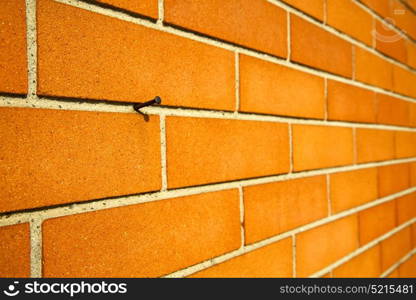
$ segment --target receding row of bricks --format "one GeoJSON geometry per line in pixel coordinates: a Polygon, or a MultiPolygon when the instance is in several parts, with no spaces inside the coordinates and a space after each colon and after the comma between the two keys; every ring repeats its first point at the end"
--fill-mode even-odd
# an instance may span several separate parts
{"type": "MultiPolygon", "coordinates": [[[[95,13],[49,0],[39,0],[37,7],[37,23],[38,69],[37,86],[39,95],[114,101],[139,102],[159,94],[164,100],[163,104],[177,106],[229,110],[235,110],[235,56],[231,51],[95,13]]],[[[361,48],[354,46],[355,53],[353,58],[353,45],[297,16],[291,16],[291,59],[296,62],[351,78],[355,66],[355,79],[362,82],[416,98],[416,74],[389,62],[361,48]]],[[[319,118],[324,117],[324,79],[259,59],[249,58],[241,55],[241,111],[319,118]]],[[[22,94],[27,93],[26,33],[24,11],[24,1],[7,0],[2,6],[1,18],[7,26],[2,27],[6,41],[4,55],[4,67],[0,70],[3,79],[0,84],[0,92],[22,94]]],[[[257,46],[279,42],[286,43],[286,17],[283,10],[264,1],[242,1],[243,8],[234,12],[240,22],[267,22],[273,19],[275,9],[282,14],[282,24],[264,28],[257,23],[250,26],[225,26],[231,16],[221,20],[224,32],[237,33],[241,28],[241,37],[255,39],[257,46]],[[266,6],[265,13],[272,13],[268,18],[261,16],[263,9],[258,11],[252,6],[266,6]],[[265,39],[264,34],[282,38],[265,39]],[[257,19],[249,14],[259,12],[257,19]],[[285,33],[279,33],[280,26],[285,33]]],[[[369,113],[355,117],[348,113],[354,110],[361,113],[367,109],[374,96],[371,92],[368,99],[355,98],[340,88],[333,97],[337,107],[344,107],[347,98],[354,104],[345,113],[330,115],[334,119],[371,122],[375,123],[372,106],[369,113]]],[[[178,1],[177,15],[201,4],[212,5],[211,1],[189,2],[178,1]]],[[[405,120],[387,120],[387,123],[407,124],[407,115],[405,120]]],[[[369,91],[356,89],[362,95],[369,91]]],[[[229,9],[237,4],[233,3],[223,9],[229,9]]],[[[214,18],[206,18],[210,25],[214,18]]],[[[413,126],[415,110],[413,103],[413,126]]]]}
{"type": "MultiPolygon", "coordinates": [[[[45,220],[42,225],[42,258],[43,277],[123,277],[162,276],[226,253],[239,249],[241,245],[239,194],[237,189],[227,190],[78,214],[45,220]]],[[[310,276],[407,221],[416,218],[416,192],[400,198],[383,203],[320,226],[296,234],[296,276],[301,277],[310,276]]],[[[324,181],[318,177],[271,184],[259,192],[257,187],[244,187],[244,200],[246,245],[251,242],[256,232],[264,231],[271,235],[270,228],[274,228],[276,234],[310,221],[309,213],[320,211],[315,217],[324,218],[327,214],[323,204],[314,203],[324,198],[324,181]]],[[[202,271],[193,275],[198,277],[213,276],[278,276],[291,277],[293,270],[292,239],[288,238],[271,244],[202,271]]],[[[404,228],[367,251],[333,270],[333,276],[347,277],[354,276],[379,276],[416,246],[416,224],[404,228]]],[[[28,276],[30,251],[28,223],[0,227],[0,276],[28,276]]],[[[349,193],[349,186],[342,188],[349,193]]]]}
{"type": "MultiPolygon", "coordinates": [[[[46,206],[155,191],[161,190],[161,165],[160,121],[158,116],[150,116],[147,122],[138,113],[114,113],[25,108],[4,108],[0,109],[0,138],[2,142],[0,149],[0,174],[2,178],[0,193],[1,200],[0,212],[14,211],[46,206]]],[[[166,146],[167,188],[171,189],[288,173],[291,168],[291,151],[294,172],[411,157],[416,156],[416,132],[330,126],[292,124],[272,122],[206,118],[179,117],[167,116],[165,122],[166,146]],[[291,130],[292,139],[288,138],[291,130]]],[[[411,167],[413,176],[416,170],[414,163],[411,167]]]]}

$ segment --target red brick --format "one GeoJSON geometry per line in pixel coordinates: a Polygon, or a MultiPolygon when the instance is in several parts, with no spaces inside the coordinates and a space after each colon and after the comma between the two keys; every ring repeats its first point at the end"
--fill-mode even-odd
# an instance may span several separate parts
{"type": "Polygon", "coordinates": [[[168,186],[172,188],[233,180],[252,177],[256,177],[289,172],[289,154],[288,125],[282,123],[216,119],[166,117],[167,157],[168,166],[167,170],[168,186]]]}
{"type": "Polygon", "coordinates": [[[307,14],[317,19],[322,21],[323,20],[324,12],[324,0],[310,0],[306,1],[302,0],[284,0],[282,1],[297,9],[302,11],[307,14]]]}
{"type": "Polygon", "coordinates": [[[395,263],[397,262],[412,249],[411,242],[411,227],[407,227],[402,230],[389,237],[389,238],[381,242],[381,251],[382,271],[385,271],[395,263]]]}
{"type": "Polygon", "coordinates": [[[230,190],[122,207],[46,220],[43,224],[43,275],[47,277],[150,277],[161,276],[233,250],[240,246],[240,232],[239,199],[237,190],[230,190]]]}
{"type": "Polygon", "coordinates": [[[357,215],[352,215],[351,216],[343,218],[307,231],[301,233],[296,236],[296,260],[297,276],[304,277],[311,275],[353,251],[358,247],[357,215]]]}
{"type": "Polygon", "coordinates": [[[401,278],[415,278],[416,276],[416,255],[413,255],[413,256],[399,266],[399,273],[401,278]]]}
{"type": "Polygon", "coordinates": [[[413,42],[409,40],[406,40],[407,61],[407,64],[412,67],[415,68],[416,68],[416,43],[413,42]]]}
{"type": "Polygon", "coordinates": [[[416,85],[414,84],[416,81],[416,75],[415,73],[398,66],[393,66],[393,87],[394,91],[398,92],[398,93],[413,97],[416,97],[416,85]]]}
{"type": "Polygon", "coordinates": [[[384,94],[380,94],[376,93],[376,97],[378,105],[377,122],[381,124],[397,125],[402,126],[409,126],[409,122],[410,112],[409,113],[410,106],[408,101],[401,100],[384,94]]]}
{"type": "Polygon", "coordinates": [[[136,13],[143,15],[153,17],[151,18],[157,19],[158,17],[158,1],[156,0],[142,0],[138,1],[120,0],[91,0],[94,1],[99,2],[130,11],[136,13]]]}
{"type": "Polygon", "coordinates": [[[27,74],[26,25],[25,0],[3,0],[1,4],[0,17],[0,32],[1,40],[0,63],[0,93],[27,94],[27,74]]]}
{"type": "Polygon", "coordinates": [[[301,18],[291,14],[291,59],[296,62],[314,67],[346,77],[352,77],[352,46],[348,42],[301,18]]]}
{"type": "Polygon", "coordinates": [[[355,47],[355,78],[359,81],[372,85],[381,87],[387,89],[391,90],[393,85],[393,81],[392,76],[393,69],[392,65],[388,61],[369,52],[359,47],[355,47]]]}
{"type": "Polygon", "coordinates": [[[379,167],[378,170],[379,196],[382,197],[402,191],[410,187],[410,168],[409,164],[395,164],[379,167]]]}
{"type": "Polygon", "coordinates": [[[415,14],[411,11],[399,0],[390,0],[390,13],[389,17],[393,20],[392,21],[396,26],[406,32],[406,34],[410,36],[414,39],[416,39],[416,27],[415,14]],[[396,13],[396,11],[404,12],[402,13],[396,13]]]}
{"type": "Polygon", "coordinates": [[[375,93],[372,91],[353,86],[340,82],[329,80],[328,83],[328,119],[333,120],[352,121],[374,123],[376,122],[376,110],[375,93]]]}
{"type": "Polygon", "coordinates": [[[287,238],[287,239],[277,242],[237,257],[194,274],[191,277],[201,278],[216,277],[226,278],[257,277],[263,278],[268,277],[292,277],[292,242],[291,238],[287,238]]]}
{"type": "Polygon", "coordinates": [[[328,215],[328,204],[326,194],[326,180],[325,176],[312,177],[247,187],[244,188],[244,199],[245,227],[246,243],[250,244],[255,242],[292,229],[325,217],[328,215]]]}
{"type": "Polygon", "coordinates": [[[376,49],[381,52],[401,62],[406,63],[407,59],[407,55],[406,42],[405,38],[400,35],[396,30],[393,30],[384,23],[380,22],[381,21],[376,20],[376,28],[375,35],[376,49]]]}
{"type": "Polygon", "coordinates": [[[364,245],[386,233],[391,230],[396,226],[396,201],[389,201],[389,202],[378,205],[359,212],[359,233],[360,245],[364,245]]]}
{"type": "Polygon", "coordinates": [[[394,131],[378,130],[369,129],[357,128],[356,132],[357,148],[357,159],[358,163],[362,163],[375,161],[379,161],[391,159],[395,158],[395,144],[394,131]]]}
{"type": "Polygon", "coordinates": [[[159,31],[48,0],[39,0],[38,8],[38,90],[41,95],[70,97],[130,102],[141,102],[152,98],[157,95],[161,96],[164,105],[187,106],[231,110],[235,108],[234,72],[234,53],[225,50],[159,31]]]}
{"type": "Polygon", "coordinates": [[[292,131],[293,139],[293,151],[294,169],[297,171],[311,169],[316,169],[337,166],[345,165],[353,163],[353,146],[352,129],[334,126],[320,126],[298,125],[293,125],[292,131]]]}
{"type": "Polygon", "coordinates": [[[415,217],[416,217],[416,193],[412,193],[405,196],[401,197],[396,200],[397,201],[397,205],[398,223],[401,224],[415,217]]]}
{"type": "Polygon", "coordinates": [[[330,174],[330,192],[331,206],[333,213],[337,213],[341,211],[355,207],[371,201],[377,199],[378,194],[377,175],[377,168],[370,168],[353,171],[330,174]]]}
{"type": "Polygon", "coordinates": [[[286,115],[299,117],[318,118],[323,119],[325,106],[324,93],[324,82],[323,78],[312,75],[279,65],[248,56],[240,55],[240,110],[246,112],[254,112],[267,114],[286,115]],[[278,81],[278,87],[275,85],[278,81]],[[298,86],[302,86],[301,90],[298,86]]]}
{"type": "Polygon", "coordinates": [[[208,0],[202,1],[184,0],[180,1],[172,0],[164,0],[164,14],[166,22],[237,44],[264,52],[279,56],[286,57],[287,53],[287,19],[286,12],[282,9],[266,1],[258,0],[229,0],[225,2],[221,0],[208,0]]]}
{"type": "Polygon", "coordinates": [[[404,131],[397,131],[396,134],[396,158],[403,158],[416,156],[416,132],[404,131]]]}
{"type": "Polygon", "coordinates": [[[379,277],[381,274],[381,266],[380,245],[375,246],[353,258],[347,262],[336,268],[332,272],[333,277],[339,277],[343,278],[347,277],[350,278],[354,277],[359,278],[359,277],[363,278],[379,277]]]}
{"type": "Polygon", "coordinates": [[[365,5],[375,11],[375,12],[383,17],[388,17],[390,14],[390,0],[361,0],[359,1],[365,4],[363,5],[365,5]]]}
{"type": "Polygon", "coordinates": [[[0,149],[0,177],[3,179],[0,184],[1,212],[74,202],[157,190],[161,188],[160,144],[159,121],[158,117],[151,117],[147,123],[138,114],[128,114],[20,108],[0,108],[0,139],[2,143],[0,149]]]}
{"type": "Polygon", "coordinates": [[[373,17],[353,1],[347,0],[326,0],[327,24],[349,35],[354,38],[363,42],[366,44],[371,46],[372,42],[373,17]]]}
{"type": "Polygon", "coordinates": [[[0,277],[30,277],[30,241],[29,224],[23,224],[0,227],[0,277]]]}

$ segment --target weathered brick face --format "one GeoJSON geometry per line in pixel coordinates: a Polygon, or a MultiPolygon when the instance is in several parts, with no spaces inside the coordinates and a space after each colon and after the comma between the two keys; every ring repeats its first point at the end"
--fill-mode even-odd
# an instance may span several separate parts
{"type": "Polygon", "coordinates": [[[136,1],[114,0],[2,0],[0,8],[0,277],[334,277],[416,277],[416,4],[412,1],[384,0],[207,0],[203,1],[156,0],[136,1]],[[162,103],[134,111],[133,104],[148,101],[156,96],[162,97],[162,103]]]}

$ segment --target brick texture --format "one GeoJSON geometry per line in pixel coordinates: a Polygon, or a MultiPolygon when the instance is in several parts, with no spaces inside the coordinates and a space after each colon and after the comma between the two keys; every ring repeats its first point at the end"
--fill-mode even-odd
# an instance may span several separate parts
{"type": "Polygon", "coordinates": [[[23,224],[0,227],[0,237],[1,241],[0,246],[0,277],[29,277],[30,273],[30,245],[29,224],[23,224]]]}
{"type": "Polygon", "coordinates": [[[324,12],[324,0],[310,0],[306,1],[300,0],[283,0],[283,3],[284,2],[295,8],[300,10],[305,13],[319,20],[323,20],[324,12]]]}
{"type": "Polygon", "coordinates": [[[397,131],[395,134],[396,144],[396,158],[404,158],[416,156],[416,133],[414,132],[397,131]]]}
{"type": "Polygon", "coordinates": [[[385,54],[397,60],[406,63],[407,59],[406,41],[397,30],[394,30],[387,26],[386,23],[376,20],[376,36],[375,41],[376,45],[376,49],[385,54]]]}
{"type": "Polygon", "coordinates": [[[416,217],[416,193],[412,193],[405,196],[401,197],[397,199],[397,215],[398,223],[400,224],[410,220],[415,217],[416,217]]]}
{"type": "Polygon", "coordinates": [[[387,196],[391,194],[396,193],[409,188],[410,184],[409,164],[395,164],[393,165],[384,166],[378,168],[378,172],[379,176],[378,178],[379,188],[379,196],[382,197],[387,196]]]}
{"type": "Polygon", "coordinates": [[[395,125],[402,126],[409,126],[409,118],[410,114],[409,112],[410,102],[406,101],[386,95],[377,93],[376,97],[378,105],[377,122],[383,124],[395,125]]]}
{"type": "Polygon", "coordinates": [[[382,130],[364,129],[358,128],[356,131],[357,155],[357,159],[358,163],[362,163],[375,161],[379,161],[391,159],[395,158],[395,136],[393,131],[382,130]]]}
{"type": "Polygon", "coordinates": [[[408,70],[398,66],[394,66],[393,69],[393,89],[397,92],[404,95],[414,97],[416,97],[416,85],[412,84],[416,81],[416,73],[412,72],[408,70]]]}
{"type": "Polygon", "coordinates": [[[156,19],[158,16],[158,0],[144,0],[138,1],[118,0],[90,0],[91,2],[95,2],[99,3],[106,4],[119,8],[127,10],[131,12],[140,14],[142,15],[151,17],[156,19]]]}
{"type": "Polygon", "coordinates": [[[416,276],[416,255],[413,255],[410,259],[406,261],[402,264],[399,267],[399,273],[401,278],[415,278],[416,276]]]}
{"type": "Polygon", "coordinates": [[[405,255],[411,250],[411,231],[410,227],[407,227],[396,233],[387,239],[381,242],[381,257],[382,271],[385,271],[405,255]]]}

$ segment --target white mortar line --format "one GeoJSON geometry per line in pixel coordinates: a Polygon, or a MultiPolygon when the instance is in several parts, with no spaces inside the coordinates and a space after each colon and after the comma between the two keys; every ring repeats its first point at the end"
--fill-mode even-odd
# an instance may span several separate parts
{"type": "Polygon", "coordinates": [[[42,227],[41,229],[42,223],[42,219],[35,216],[30,221],[30,242],[31,248],[30,256],[30,260],[31,278],[38,278],[42,277],[42,227]]]}
{"type": "Polygon", "coordinates": [[[243,248],[245,244],[245,224],[244,201],[244,191],[242,186],[239,186],[238,188],[239,194],[239,198],[240,216],[241,236],[241,248],[243,248]]]}
{"type": "Polygon", "coordinates": [[[162,186],[161,191],[166,191],[167,189],[167,176],[166,149],[167,145],[166,140],[166,126],[165,115],[162,114],[159,116],[160,120],[160,134],[161,154],[161,176],[162,186]]]}
{"type": "Polygon", "coordinates": [[[239,54],[237,50],[235,53],[235,104],[235,111],[237,114],[240,109],[240,73],[239,54]]]}
{"type": "Polygon", "coordinates": [[[328,207],[328,216],[331,216],[332,214],[332,205],[330,193],[331,189],[330,182],[330,175],[328,174],[326,174],[326,192],[328,207]]]}
{"type": "MultiPolygon", "coordinates": [[[[151,115],[160,115],[185,117],[204,118],[232,119],[237,120],[257,121],[298,124],[332,126],[354,128],[363,128],[384,130],[407,131],[416,132],[416,128],[400,126],[380,124],[360,123],[326,120],[304,119],[287,116],[266,115],[251,113],[233,112],[210,110],[202,110],[191,108],[180,108],[168,107],[153,106],[140,109],[143,113],[151,115]]],[[[0,96],[0,107],[14,107],[35,108],[54,109],[102,112],[136,113],[133,108],[133,103],[129,104],[123,103],[119,104],[103,102],[98,101],[95,103],[76,101],[58,101],[44,98],[40,98],[33,102],[27,99],[0,96]]]]}
{"type": "Polygon", "coordinates": [[[411,225],[416,222],[416,217],[407,222],[400,225],[396,227],[392,230],[381,236],[375,239],[363,246],[357,249],[353,252],[347,255],[321,270],[308,277],[317,278],[322,276],[348,261],[376,245],[382,241],[388,238],[403,229],[411,225]]]}
{"type": "Polygon", "coordinates": [[[36,20],[36,0],[26,0],[26,24],[27,28],[26,32],[27,46],[27,53],[28,75],[28,94],[27,99],[32,100],[36,94],[37,90],[37,53],[36,20]]]}
{"type": "Polygon", "coordinates": [[[158,18],[157,23],[160,25],[162,25],[164,20],[164,0],[158,0],[158,18]]]}
{"type": "Polygon", "coordinates": [[[293,266],[292,273],[292,277],[295,278],[297,277],[297,273],[296,256],[296,236],[294,233],[292,236],[292,268],[293,266]]]}
{"type": "MultiPolygon", "coordinates": [[[[416,97],[411,97],[388,91],[378,87],[373,86],[336,75],[320,70],[294,63],[289,62],[285,59],[275,57],[271,55],[251,50],[228,43],[220,41],[190,32],[180,30],[171,26],[156,24],[146,19],[141,19],[124,13],[93,5],[85,2],[73,0],[54,0],[54,1],[76,7],[110,17],[116,18],[122,20],[160,31],[169,33],[203,43],[232,51],[237,51],[240,53],[291,68],[322,77],[326,77],[333,80],[349,84],[399,98],[407,101],[416,102],[416,97]]],[[[299,15],[308,20],[323,25],[318,22],[290,7],[281,3],[283,5],[288,7],[292,13],[299,15]]],[[[272,2],[277,0],[268,0],[272,2]]],[[[340,34],[334,30],[336,34],[340,34]]]]}
{"type": "Polygon", "coordinates": [[[403,256],[399,261],[394,264],[379,276],[382,278],[386,277],[388,276],[394,271],[402,264],[408,260],[414,255],[416,254],[416,248],[413,248],[410,252],[403,256]]]}

